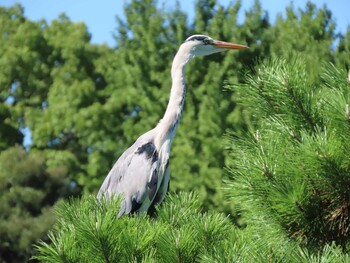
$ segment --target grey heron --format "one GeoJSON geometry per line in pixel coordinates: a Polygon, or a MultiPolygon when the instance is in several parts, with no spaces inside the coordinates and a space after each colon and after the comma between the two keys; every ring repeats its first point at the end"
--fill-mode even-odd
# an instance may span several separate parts
{"type": "Polygon", "coordinates": [[[154,209],[154,205],[162,202],[168,190],[170,178],[169,164],[170,150],[182,113],[186,91],[184,73],[186,64],[193,58],[197,56],[204,56],[231,49],[244,49],[248,46],[215,40],[210,37],[203,35],[193,35],[186,39],[180,47],[174,58],[171,69],[172,84],[169,101],[164,116],[154,128],[139,137],[132,146],[127,149],[118,159],[106,177],[97,195],[99,199],[103,197],[109,198],[121,195],[122,201],[118,217],[124,214],[132,214],[136,212],[149,212],[154,209]]]}

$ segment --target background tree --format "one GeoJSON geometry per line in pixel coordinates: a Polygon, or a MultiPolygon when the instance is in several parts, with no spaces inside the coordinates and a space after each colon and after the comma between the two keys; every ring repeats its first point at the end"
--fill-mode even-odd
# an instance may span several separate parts
{"type": "Polygon", "coordinates": [[[1,151],[6,149],[17,144],[22,144],[23,140],[23,135],[20,130],[16,129],[17,124],[13,122],[12,114],[11,113],[10,108],[6,103],[2,102],[0,105],[0,149],[1,151]]]}
{"type": "Polygon", "coordinates": [[[74,193],[72,187],[67,179],[68,171],[72,168],[66,165],[63,158],[59,162],[54,163],[47,158],[43,152],[38,152],[32,151],[28,153],[23,149],[19,147],[13,147],[1,152],[0,157],[0,245],[1,262],[23,262],[28,261],[33,251],[32,243],[36,241],[40,238],[44,238],[48,228],[50,228],[54,222],[55,218],[52,207],[59,198],[65,197],[74,193]]]}
{"type": "Polygon", "coordinates": [[[342,34],[340,37],[339,43],[336,50],[335,59],[337,64],[342,67],[347,69],[348,71],[350,68],[350,59],[348,55],[350,51],[350,27],[348,27],[347,31],[344,36],[342,34]]]}
{"type": "Polygon", "coordinates": [[[274,26],[268,32],[270,38],[272,38],[271,45],[271,55],[274,56],[286,58],[288,62],[294,58],[298,54],[304,57],[307,67],[308,73],[312,81],[316,82],[320,80],[320,76],[319,75],[322,70],[322,61],[334,62],[334,53],[332,50],[332,46],[336,38],[335,33],[335,29],[336,25],[333,18],[330,10],[325,6],[318,9],[314,3],[307,2],[305,9],[299,8],[296,10],[292,2],[286,9],[286,16],[285,20],[281,15],[278,16],[274,26]]]}
{"type": "Polygon", "coordinates": [[[79,127],[80,122],[75,122],[76,114],[73,110],[77,108],[87,96],[83,95],[89,92],[89,82],[83,74],[88,72],[95,77],[97,89],[103,81],[92,69],[93,58],[99,57],[98,52],[103,53],[106,47],[95,48],[88,46],[89,36],[83,24],[72,24],[64,15],[50,26],[43,21],[35,23],[25,19],[21,6],[17,5],[9,9],[0,8],[1,31],[0,38],[0,64],[2,68],[0,75],[1,120],[0,129],[1,138],[0,171],[0,190],[1,207],[0,232],[1,261],[10,262],[27,262],[33,252],[32,243],[45,235],[55,218],[51,208],[60,198],[79,193],[87,173],[86,162],[88,151],[84,144],[80,144],[78,139],[71,130],[78,130],[70,125],[73,123],[79,127]],[[22,146],[22,129],[30,129],[33,141],[25,151],[22,146]],[[79,61],[85,67],[79,67],[79,61]]]}

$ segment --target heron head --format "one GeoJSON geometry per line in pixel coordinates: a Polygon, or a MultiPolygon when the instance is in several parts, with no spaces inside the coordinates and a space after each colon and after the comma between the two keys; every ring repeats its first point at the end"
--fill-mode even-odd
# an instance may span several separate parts
{"type": "Polygon", "coordinates": [[[193,35],[188,38],[185,41],[182,45],[190,49],[190,53],[191,53],[193,57],[198,56],[204,56],[231,49],[241,49],[248,48],[247,46],[233,43],[216,40],[215,40],[208,36],[202,35],[193,35]]]}

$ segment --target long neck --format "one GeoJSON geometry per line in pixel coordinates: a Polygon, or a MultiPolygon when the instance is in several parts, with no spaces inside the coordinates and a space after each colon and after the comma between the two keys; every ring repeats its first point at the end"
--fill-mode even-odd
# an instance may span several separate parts
{"type": "Polygon", "coordinates": [[[157,127],[160,131],[159,142],[160,144],[168,138],[172,141],[174,136],[181,117],[182,112],[184,103],[186,90],[185,83],[184,75],[185,67],[188,62],[192,57],[188,51],[180,48],[173,61],[171,71],[172,82],[172,86],[169,100],[166,111],[163,117],[159,123],[157,127]]]}

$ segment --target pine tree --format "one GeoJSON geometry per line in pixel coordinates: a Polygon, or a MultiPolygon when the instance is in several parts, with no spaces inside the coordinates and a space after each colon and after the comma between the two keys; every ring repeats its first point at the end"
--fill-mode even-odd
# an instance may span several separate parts
{"type": "Polygon", "coordinates": [[[326,245],[319,253],[312,253],[302,248],[295,242],[287,238],[279,225],[270,220],[269,216],[261,214],[255,218],[257,221],[243,229],[236,228],[226,216],[214,211],[202,213],[198,196],[191,194],[170,195],[162,206],[157,208],[157,218],[150,218],[145,214],[129,217],[125,216],[118,219],[116,215],[119,208],[119,200],[98,202],[94,197],[84,197],[80,200],[75,199],[60,205],[57,211],[59,219],[54,228],[49,235],[51,243],[41,242],[40,246],[37,246],[38,254],[35,258],[41,261],[54,263],[65,262],[205,262],[330,262],[346,262],[350,257],[342,253],[341,249],[334,245],[326,245]]]}
{"type": "Polygon", "coordinates": [[[337,68],[331,64],[326,66],[322,75],[322,84],[312,82],[303,59],[295,59],[293,63],[288,63],[284,60],[275,60],[257,67],[256,73],[247,77],[247,85],[236,85],[236,91],[239,95],[240,101],[252,114],[254,121],[254,129],[245,137],[231,136],[233,156],[240,156],[231,160],[230,169],[233,179],[227,187],[233,201],[243,210],[247,224],[252,223],[256,211],[263,210],[272,217],[274,221],[281,225],[291,239],[297,239],[303,244],[311,248],[320,247],[333,241],[347,249],[350,231],[349,210],[349,201],[350,165],[347,150],[350,143],[348,102],[350,98],[349,85],[346,80],[346,72],[337,68]]]}

